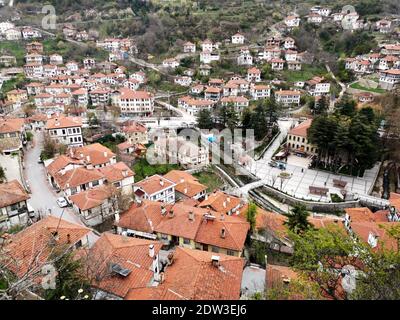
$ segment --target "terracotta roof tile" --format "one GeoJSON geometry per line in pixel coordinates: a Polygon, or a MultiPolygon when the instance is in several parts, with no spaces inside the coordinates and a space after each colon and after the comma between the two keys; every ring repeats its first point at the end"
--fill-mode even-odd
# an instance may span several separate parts
{"type": "Polygon", "coordinates": [[[178,247],[174,254],[174,261],[172,265],[167,267],[165,274],[165,281],[160,285],[152,290],[156,291],[155,294],[143,289],[133,290],[127,295],[126,299],[137,299],[141,300],[145,298],[149,299],[172,300],[235,300],[240,298],[240,290],[243,270],[245,262],[242,258],[218,254],[219,258],[219,267],[212,264],[211,257],[216,254],[208,252],[183,248],[178,247]]]}
{"type": "Polygon", "coordinates": [[[3,208],[26,200],[30,198],[30,197],[19,182],[17,180],[13,180],[11,181],[3,183],[0,183],[0,208],[3,208]]]}

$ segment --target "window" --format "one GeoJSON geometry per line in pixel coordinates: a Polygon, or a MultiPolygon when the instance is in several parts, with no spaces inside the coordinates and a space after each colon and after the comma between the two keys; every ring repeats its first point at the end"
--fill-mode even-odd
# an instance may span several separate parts
{"type": "Polygon", "coordinates": [[[183,242],[184,244],[189,245],[190,243],[190,239],[184,238],[183,237],[183,242]]]}
{"type": "Polygon", "coordinates": [[[92,182],[92,186],[94,187],[99,185],[99,181],[97,180],[92,182]]]}
{"type": "Polygon", "coordinates": [[[227,250],[227,255],[234,256],[235,254],[236,253],[232,250],[227,250]]]}
{"type": "Polygon", "coordinates": [[[219,248],[214,246],[212,246],[212,252],[217,253],[219,253],[219,248]]]}
{"type": "Polygon", "coordinates": [[[161,234],[161,240],[165,240],[164,241],[168,240],[168,235],[164,234],[161,234]]]}

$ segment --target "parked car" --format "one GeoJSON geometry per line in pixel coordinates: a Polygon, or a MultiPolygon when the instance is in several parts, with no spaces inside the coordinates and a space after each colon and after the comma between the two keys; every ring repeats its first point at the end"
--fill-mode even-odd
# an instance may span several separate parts
{"type": "Polygon", "coordinates": [[[279,164],[275,161],[273,160],[268,163],[271,167],[277,167],[278,165],[279,164]]]}
{"type": "Polygon", "coordinates": [[[68,206],[68,203],[64,197],[60,197],[57,199],[57,203],[60,208],[63,208],[68,206]]]}

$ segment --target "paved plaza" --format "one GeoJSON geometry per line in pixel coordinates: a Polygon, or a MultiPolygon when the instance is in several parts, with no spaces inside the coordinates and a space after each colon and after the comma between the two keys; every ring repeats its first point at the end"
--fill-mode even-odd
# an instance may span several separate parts
{"type": "Polygon", "coordinates": [[[368,195],[372,190],[375,179],[378,173],[380,164],[378,162],[372,169],[366,170],[363,177],[355,177],[327,172],[313,169],[308,169],[308,164],[311,159],[298,157],[294,155],[289,156],[287,166],[285,172],[290,173],[290,178],[281,180],[279,176],[282,170],[272,167],[268,164],[271,160],[271,158],[284,140],[290,127],[296,123],[293,121],[279,121],[279,125],[281,129],[281,133],[277,139],[272,143],[262,159],[252,161],[246,169],[261,179],[261,181],[244,186],[241,191],[247,192],[252,187],[260,185],[260,182],[272,186],[300,199],[317,201],[330,202],[329,193],[333,193],[340,194],[341,189],[334,186],[333,181],[334,179],[348,182],[344,190],[355,195],[368,195]],[[309,192],[309,186],[321,187],[329,189],[328,197],[311,194],[309,192]]]}

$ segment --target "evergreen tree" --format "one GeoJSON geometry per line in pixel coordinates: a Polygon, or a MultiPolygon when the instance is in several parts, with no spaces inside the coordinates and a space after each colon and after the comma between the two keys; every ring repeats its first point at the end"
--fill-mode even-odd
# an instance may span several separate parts
{"type": "Polygon", "coordinates": [[[200,111],[197,116],[197,127],[201,129],[207,129],[211,130],[214,126],[214,124],[211,113],[208,109],[204,109],[200,111]]]}
{"type": "Polygon", "coordinates": [[[290,230],[295,233],[298,234],[302,233],[311,228],[312,226],[308,220],[308,218],[309,214],[304,205],[297,204],[299,205],[295,205],[290,214],[287,215],[288,219],[284,224],[288,226],[289,230],[290,230]]]}

